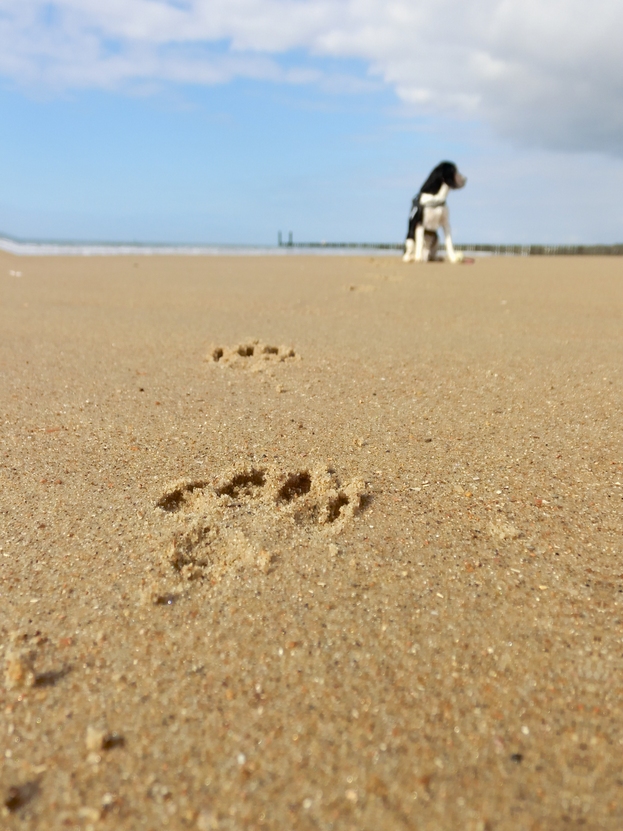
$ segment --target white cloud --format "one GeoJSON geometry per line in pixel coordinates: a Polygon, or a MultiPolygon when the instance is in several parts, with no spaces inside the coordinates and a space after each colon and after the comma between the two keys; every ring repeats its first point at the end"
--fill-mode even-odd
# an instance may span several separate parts
{"type": "Polygon", "coordinates": [[[358,58],[367,65],[369,77],[391,86],[405,105],[414,111],[480,118],[513,139],[552,148],[601,151],[623,155],[623,72],[623,5],[617,0],[373,0],[61,0],[0,0],[0,73],[20,83],[60,88],[117,87],[146,80],[217,85],[239,76],[288,83],[321,83],[330,88],[331,80],[318,61],[303,58],[358,58]]]}

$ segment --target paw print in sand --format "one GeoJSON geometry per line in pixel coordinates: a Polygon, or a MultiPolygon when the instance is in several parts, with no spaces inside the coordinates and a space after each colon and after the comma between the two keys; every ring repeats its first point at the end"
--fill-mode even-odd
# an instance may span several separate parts
{"type": "Polygon", "coordinates": [[[300,358],[291,347],[270,345],[254,339],[239,344],[233,347],[213,346],[206,357],[206,361],[217,364],[221,367],[227,367],[241,369],[250,369],[254,371],[260,371],[268,365],[272,364],[299,361],[300,358]]]}
{"type": "Polygon", "coordinates": [[[254,565],[266,574],[281,551],[322,541],[338,533],[362,509],[366,496],[366,484],[357,478],[343,486],[334,469],[322,467],[288,473],[267,466],[234,469],[229,475],[215,482],[184,480],[174,484],[157,503],[158,508],[171,516],[175,524],[165,560],[183,579],[192,580],[208,576],[217,579],[228,571],[254,565]]]}

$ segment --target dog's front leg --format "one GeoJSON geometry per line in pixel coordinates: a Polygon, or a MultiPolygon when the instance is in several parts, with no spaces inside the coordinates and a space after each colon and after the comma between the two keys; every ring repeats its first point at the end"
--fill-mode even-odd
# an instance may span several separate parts
{"type": "Polygon", "coordinates": [[[414,258],[416,262],[423,262],[424,244],[424,228],[422,224],[416,225],[415,234],[415,256],[414,258]]]}
{"type": "Polygon", "coordinates": [[[415,258],[415,243],[413,239],[407,238],[405,241],[405,252],[403,256],[403,262],[408,263],[413,262],[415,258]]]}
{"type": "Polygon", "coordinates": [[[445,234],[445,241],[447,256],[448,261],[452,263],[458,263],[458,258],[453,246],[451,235],[449,232],[445,234]]]}
{"type": "Polygon", "coordinates": [[[444,231],[444,236],[447,258],[448,262],[453,263],[459,262],[459,258],[454,249],[449,222],[446,215],[443,219],[442,224],[444,231]]]}

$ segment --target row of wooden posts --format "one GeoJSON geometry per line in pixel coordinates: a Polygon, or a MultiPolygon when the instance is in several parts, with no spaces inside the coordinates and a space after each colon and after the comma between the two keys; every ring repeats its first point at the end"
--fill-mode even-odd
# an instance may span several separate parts
{"type": "MultiPolygon", "coordinates": [[[[504,244],[455,244],[455,249],[466,252],[487,253],[495,255],[532,256],[571,255],[623,255],[623,243],[610,245],[526,245],[504,244]]],[[[404,243],[359,243],[337,242],[293,242],[293,233],[289,231],[287,243],[283,241],[282,232],[278,231],[278,247],[345,249],[403,250],[404,243]]]]}

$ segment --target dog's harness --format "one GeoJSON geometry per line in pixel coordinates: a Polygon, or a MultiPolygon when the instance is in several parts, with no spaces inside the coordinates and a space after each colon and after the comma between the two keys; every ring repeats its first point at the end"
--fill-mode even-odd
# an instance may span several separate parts
{"type": "MultiPolygon", "coordinates": [[[[421,199],[424,193],[419,193],[412,201],[412,207],[409,218],[409,222],[407,235],[407,239],[414,239],[416,226],[424,223],[424,209],[429,207],[432,208],[437,208],[445,206],[447,200],[443,199],[432,199],[422,204],[421,199]]],[[[433,194],[425,194],[431,196],[433,194]]]]}
{"type": "Polygon", "coordinates": [[[422,209],[429,207],[433,208],[445,206],[447,200],[434,200],[423,203],[420,201],[423,194],[419,193],[417,197],[413,199],[412,204],[412,209],[410,215],[410,220],[414,218],[418,212],[418,210],[422,209]]]}

